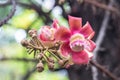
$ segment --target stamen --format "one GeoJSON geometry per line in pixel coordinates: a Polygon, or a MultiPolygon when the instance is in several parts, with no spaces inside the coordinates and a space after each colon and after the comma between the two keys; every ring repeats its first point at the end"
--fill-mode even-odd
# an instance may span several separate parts
{"type": "Polygon", "coordinates": [[[70,42],[73,42],[77,40],[84,40],[85,39],[83,35],[79,33],[75,33],[77,34],[72,35],[70,39],[70,42]]]}
{"type": "Polygon", "coordinates": [[[70,43],[70,47],[73,51],[78,52],[83,50],[84,48],[84,43],[82,41],[78,40],[75,41],[70,43]]]}

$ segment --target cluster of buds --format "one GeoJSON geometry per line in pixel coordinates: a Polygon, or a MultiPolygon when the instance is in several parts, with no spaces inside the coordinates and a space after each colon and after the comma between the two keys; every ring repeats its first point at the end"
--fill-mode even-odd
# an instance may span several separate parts
{"type": "Polygon", "coordinates": [[[54,46],[49,47],[45,47],[43,43],[42,43],[38,37],[37,32],[36,30],[31,30],[28,32],[31,38],[29,40],[25,39],[21,41],[22,47],[23,45],[26,49],[27,47],[27,50],[29,54],[33,53],[34,54],[34,58],[35,58],[40,61],[38,63],[36,66],[37,70],[40,72],[42,72],[44,69],[44,64],[48,64],[47,65],[49,69],[50,70],[54,70],[55,68],[56,63],[58,65],[60,66],[58,67],[67,67],[69,64],[69,58],[67,57],[63,57],[65,56],[60,55],[59,51],[60,43],[58,42],[56,42],[54,46]]]}
{"type": "Polygon", "coordinates": [[[37,64],[37,68],[39,72],[43,71],[44,69],[44,65],[47,64],[48,68],[48,69],[52,70],[56,68],[55,64],[56,65],[58,65],[60,67],[67,68],[71,65],[76,64],[83,65],[88,64],[91,59],[93,56],[93,54],[92,53],[96,46],[96,44],[91,40],[93,37],[95,33],[88,21],[85,25],[82,26],[82,18],[79,18],[70,16],[68,17],[69,21],[69,28],[68,28],[61,26],[58,25],[58,21],[56,19],[51,26],[44,26],[40,29],[41,31],[40,35],[39,33],[38,35],[36,30],[31,30],[28,32],[31,38],[28,40],[22,40],[21,44],[25,47],[27,48],[29,54],[34,53],[34,57],[38,60],[39,60],[39,63],[37,64]]]}

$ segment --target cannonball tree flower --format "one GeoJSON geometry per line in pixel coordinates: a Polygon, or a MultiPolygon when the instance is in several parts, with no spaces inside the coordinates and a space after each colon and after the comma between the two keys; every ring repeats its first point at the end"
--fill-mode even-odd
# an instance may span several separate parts
{"type": "Polygon", "coordinates": [[[54,20],[52,24],[52,26],[45,26],[41,27],[39,37],[38,35],[39,38],[45,46],[49,47],[54,45],[55,40],[54,35],[56,31],[59,27],[58,22],[57,20],[54,20]]]}
{"type": "Polygon", "coordinates": [[[96,46],[94,42],[91,40],[95,33],[89,23],[88,21],[82,28],[82,19],[80,18],[70,16],[68,17],[69,19],[69,27],[70,25],[69,29],[65,27],[61,27],[58,29],[57,30],[55,34],[55,39],[63,42],[62,43],[60,50],[64,57],[65,56],[71,55],[72,59],[72,61],[76,64],[87,64],[92,57],[93,56],[92,52],[96,46]]]}

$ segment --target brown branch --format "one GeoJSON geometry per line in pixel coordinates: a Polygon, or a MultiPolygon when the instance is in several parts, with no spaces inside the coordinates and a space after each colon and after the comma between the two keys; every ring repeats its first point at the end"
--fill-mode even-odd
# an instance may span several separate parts
{"type": "Polygon", "coordinates": [[[90,61],[91,64],[100,70],[107,75],[114,80],[118,80],[118,78],[113,74],[109,71],[99,64],[93,61],[90,61]]]}
{"type": "Polygon", "coordinates": [[[114,7],[109,7],[106,5],[102,3],[100,3],[95,0],[84,0],[84,2],[91,4],[97,7],[101,8],[105,10],[107,10],[116,14],[116,15],[120,15],[120,11],[114,7]]]}
{"type": "Polygon", "coordinates": [[[31,62],[37,62],[37,60],[36,59],[32,59],[22,58],[12,58],[2,57],[1,56],[0,61],[18,61],[31,62]]]}
{"type": "MultiPolygon", "coordinates": [[[[105,36],[107,27],[108,27],[108,23],[110,18],[110,13],[111,15],[110,11],[105,11],[104,19],[103,20],[99,33],[97,38],[96,41],[95,41],[97,46],[96,47],[93,53],[94,53],[93,61],[94,59],[96,62],[97,54],[98,52],[102,43],[105,36]]],[[[93,80],[97,80],[98,72],[97,71],[97,67],[96,69],[93,65],[92,69],[93,75],[93,80]]],[[[109,5],[108,3],[108,8],[111,8],[113,6],[114,2],[114,0],[110,0],[109,5]]]]}
{"type": "Polygon", "coordinates": [[[16,10],[16,4],[15,0],[11,0],[12,4],[13,7],[12,7],[11,11],[6,18],[0,21],[0,27],[4,24],[5,24],[9,21],[10,17],[11,19],[14,14],[16,10]]]}
{"type": "MultiPolygon", "coordinates": [[[[34,9],[38,14],[40,16],[44,16],[46,20],[45,21],[44,19],[45,23],[52,22],[52,20],[49,16],[49,13],[44,12],[41,8],[42,7],[37,5],[31,1],[31,4],[23,3],[19,1],[16,1],[16,4],[20,5],[22,7],[34,9]]],[[[5,6],[10,5],[11,2],[7,2],[9,3],[1,4],[0,6],[5,6]]]]}

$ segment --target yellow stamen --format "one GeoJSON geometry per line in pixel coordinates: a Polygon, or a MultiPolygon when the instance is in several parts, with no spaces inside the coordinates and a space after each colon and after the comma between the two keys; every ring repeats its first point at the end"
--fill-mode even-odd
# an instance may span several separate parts
{"type": "Polygon", "coordinates": [[[71,36],[73,37],[70,38],[70,42],[73,42],[77,40],[84,40],[85,39],[83,35],[78,33],[75,34],[71,36]]]}

